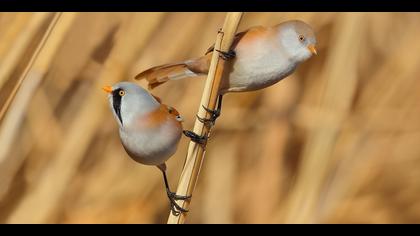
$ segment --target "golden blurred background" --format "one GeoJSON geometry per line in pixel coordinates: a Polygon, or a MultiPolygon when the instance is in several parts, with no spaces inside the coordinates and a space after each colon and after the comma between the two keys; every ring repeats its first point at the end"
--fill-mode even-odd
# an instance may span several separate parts
{"type": "MultiPolygon", "coordinates": [[[[197,186],[190,207],[187,223],[420,223],[420,45],[420,13],[245,13],[240,26],[240,31],[255,25],[271,26],[289,19],[300,19],[310,24],[316,31],[318,55],[303,63],[294,74],[270,88],[255,92],[225,95],[222,114],[213,130],[197,186]]],[[[169,208],[160,171],[155,167],[139,165],[128,157],[119,141],[118,128],[101,87],[123,80],[133,81],[137,73],[152,66],[201,56],[214,41],[218,30],[223,24],[225,13],[0,13],[0,104],[3,114],[0,125],[0,223],[166,223],[169,208]]],[[[152,92],[179,110],[185,120],[184,129],[192,129],[204,85],[204,79],[189,79],[166,83],[152,92]]],[[[176,155],[168,161],[169,184],[175,191],[187,150],[188,139],[183,137],[176,155]]]]}

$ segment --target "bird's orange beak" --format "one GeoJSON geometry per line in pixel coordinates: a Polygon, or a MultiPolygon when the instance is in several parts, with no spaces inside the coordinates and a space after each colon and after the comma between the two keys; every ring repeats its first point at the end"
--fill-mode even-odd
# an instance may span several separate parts
{"type": "Polygon", "coordinates": [[[315,45],[311,44],[307,47],[312,54],[317,55],[317,51],[315,47],[315,45]]]}
{"type": "Polygon", "coordinates": [[[105,92],[109,93],[112,93],[113,90],[111,86],[105,86],[102,88],[105,92]]]}

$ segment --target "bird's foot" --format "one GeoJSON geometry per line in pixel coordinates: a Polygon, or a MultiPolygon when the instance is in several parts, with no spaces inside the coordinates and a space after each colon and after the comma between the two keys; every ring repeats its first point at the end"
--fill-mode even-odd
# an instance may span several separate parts
{"type": "Polygon", "coordinates": [[[189,211],[185,209],[180,206],[176,202],[176,200],[188,200],[191,198],[191,194],[190,196],[184,196],[176,195],[176,193],[175,192],[171,192],[168,188],[167,190],[167,195],[169,199],[171,207],[171,211],[173,215],[178,216],[179,214],[188,212],[189,211]]]}
{"type": "MultiPolygon", "coordinates": [[[[224,60],[225,60],[225,61],[233,58],[236,57],[236,52],[232,49],[231,49],[227,52],[219,50],[214,50],[220,53],[220,57],[224,60]]],[[[224,35],[224,33],[221,27],[218,31],[218,33],[220,33],[224,35]]]]}
{"type": "Polygon", "coordinates": [[[203,105],[203,109],[207,111],[207,112],[211,114],[212,118],[212,119],[216,119],[220,116],[221,112],[221,111],[220,107],[214,110],[212,110],[204,106],[203,105]]]}
{"type": "Polygon", "coordinates": [[[215,50],[220,53],[220,57],[224,60],[226,61],[231,59],[235,57],[236,57],[236,53],[235,51],[231,49],[232,50],[230,50],[227,52],[219,50],[215,50]]]}
{"type": "Polygon", "coordinates": [[[207,137],[205,136],[201,136],[197,134],[192,131],[184,130],[183,132],[185,136],[190,138],[191,140],[192,141],[198,144],[199,144],[204,147],[207,141],[207,137]]]}
{"type": "Polygon", "coordinates": [[[210,114],[210,118],[202,118],[197,115],[197,119],[207,127],[209,128],[213,126],[214,126],[215,122],[220,115],[221,115],[221,111],[220,108],[215,110],[212,110],[203,106],[204,109],[210,114]]]}
{"type": "Polygon", "coordinates": [[[202,118],[197,115],[196,114],[197,119],[202,123],[208,128],[210,128],[214,126],[215,124],[216,119],[215,119],[212,117],[208,119],[206,118],[202,118]]]}

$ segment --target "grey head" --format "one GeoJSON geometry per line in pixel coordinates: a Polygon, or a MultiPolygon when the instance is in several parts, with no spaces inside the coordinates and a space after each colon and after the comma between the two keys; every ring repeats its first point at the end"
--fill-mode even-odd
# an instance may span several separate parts
{"type": "Polygon", "coordinates": [[[160,103],[148,92],[146,90],[134,83],[128,82],[120,82],[112,86],[105,86],[103,89],[109,94],[108,97],[109,103],[114,116],[122,129],[125,126],[130,125],[134,120],[155,110],[160,106],[160,103]]]}
{"type": "Polygon", "coordinates": [[[291,60],[295,62],[302,62],[310,58],[313,54],[317,54],[315,47],[317,42],[316,37],[314,31],[311,26],[304,22],[299,20],[291,20],[282,23],[274,27],[277,31],[278,38],[280,41],[280,43],[285,50],[285,52],[289,55],[291,60]]]}

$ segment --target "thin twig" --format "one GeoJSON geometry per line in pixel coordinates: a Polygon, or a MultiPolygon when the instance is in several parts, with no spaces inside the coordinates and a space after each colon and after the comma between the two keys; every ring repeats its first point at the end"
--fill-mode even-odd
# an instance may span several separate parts
{"type": "MultiPolygon", "coordinates": [[[[199,117],[207,117],[208,115],[203,106],[213,110],[215,107],[217,101],[218,91],[224,68],[224,61],[219,59],[219,53],[215,50],[224,51],[229,51],[230,47],[232,43],[243,13],[239,12],[240,13],[227,13],[222,30],[217,35],[215,46],[207,79],[200,104],[198,114],[199,117]]],[[[205,147],[190,141],[186,160],[179,182],[177,192],[178,195],[191,195],[195,187],[205,153],[205,147]]],[[[208,136],[210,130],[197,119],[195,120],[194,131],[196,134],[208,136]]],[[[176,216],[171,213],[168,219],[168,223],[173,224],[175,223],[180,224],[185,222],[186,213],[176,216]]],[[[184,208],[188,208],[189,201],[183,201],[180,205],[184,208]]]]}

